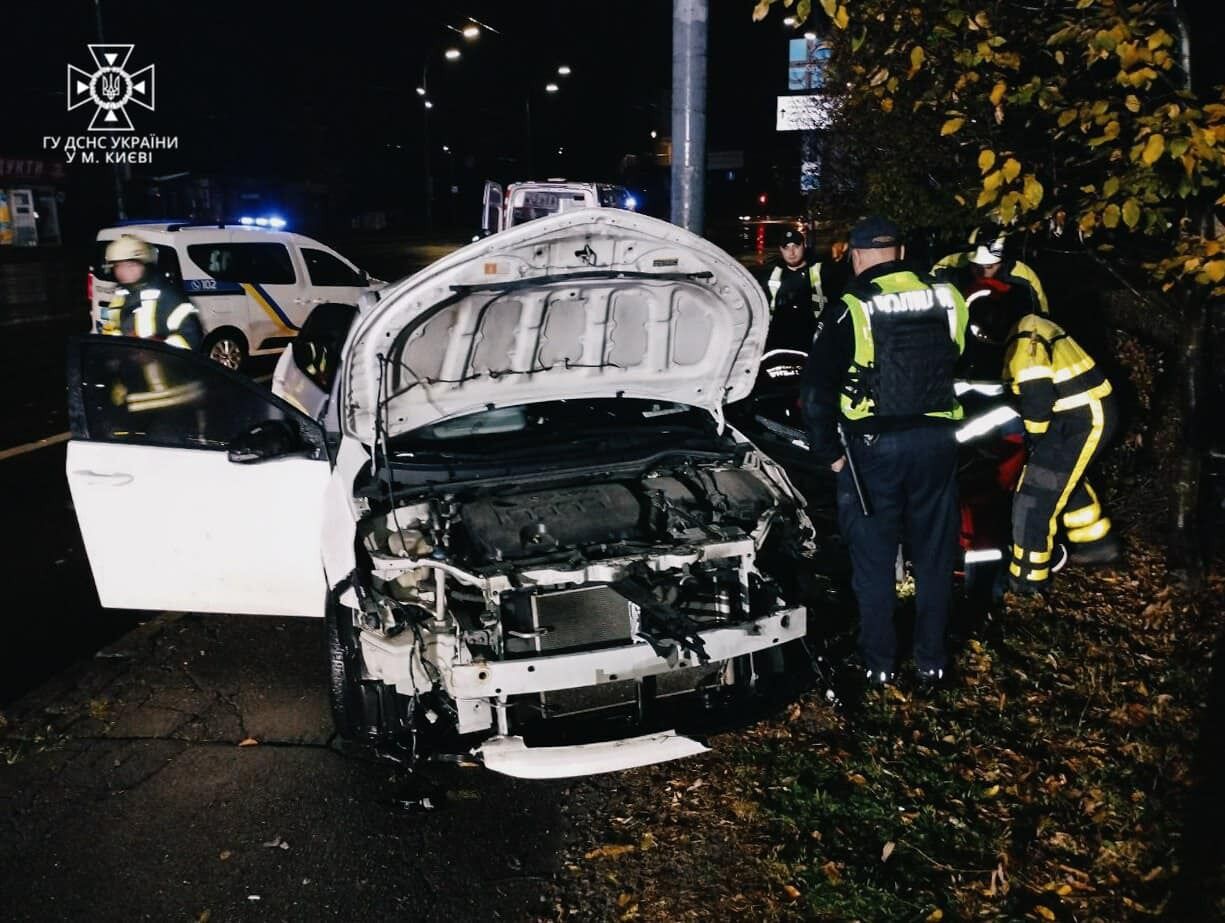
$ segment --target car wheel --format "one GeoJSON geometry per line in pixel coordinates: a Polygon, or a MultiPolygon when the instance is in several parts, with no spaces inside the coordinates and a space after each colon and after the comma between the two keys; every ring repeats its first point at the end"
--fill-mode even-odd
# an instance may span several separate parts
{"type": "Polygon", "coordinates": [[[234,331],[226,330],[212,334],[206,341],[203,350],[205,354],[210,359],[225,367],[236,371],[241,369],[247,357],[246,343],[240,334],[234,331]]]}
{"type": "Polygon", "coordinates": [[[362,687],[360,648],[352,610],[340,603],[335,594],[329,592],[325,614],[329,664],[329,696],[334,725],[341,738],[356,739],[366,732],[365,694],[362,687]]]}

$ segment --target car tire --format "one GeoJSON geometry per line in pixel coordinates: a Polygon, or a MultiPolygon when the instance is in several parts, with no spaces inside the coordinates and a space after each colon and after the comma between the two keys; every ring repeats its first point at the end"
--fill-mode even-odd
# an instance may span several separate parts
{"type": "Polygon", "coordinates": [[[325,618],[329,665],[329,697],[334,726],[340,737],[352,740],[364,736],[367,730],[365,699],[361,675],[362,670],[357,628],[354,622],[353,611],[341,603],[334,593],[329,592],[325,612],[325,618]]]}
{"type": "Polygon", "coordinates": [[[203,343],[202,351],[208,358],[227,368],[237,371],[241,370],[248,357],[248,349],[245,337],[238,331],[232,328],[223,328],[210,334],[203,343]]]}

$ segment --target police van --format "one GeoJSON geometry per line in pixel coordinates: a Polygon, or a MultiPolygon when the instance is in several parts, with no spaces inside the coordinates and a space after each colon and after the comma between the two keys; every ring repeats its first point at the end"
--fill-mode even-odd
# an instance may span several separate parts
{"type": "Polygon", "coordinates": [[[363,292],[383,285],[334,250],[311,238],[268,225],[234,224],[149,223],[106,228],[97,234],[88,281],[88,292],[94,331],[101,330],[103,312],[114,296],[117,285],[105,256],[107,244],[124,234],[135,235],[150,243],[157,251],[156,277],[177,285],[197,307],[205,336],[202,351],[221,364],[237,370],[248,357],[281,353],[296,336],[314,307],[325,302],[355,305],[363,292]]]}
{"type": "Polygon", "coordinates": [[[485,184],[482,221],[482,234],[487,236],[534,219],[562,213],[581,208],[606,207],[635,210],[638,204],[634,196],[623,186],[601,183],[570,181],[558,177],[543,181],[531,181],[511,184],[504,188],[499,184],[491,181],[485,184]]]}

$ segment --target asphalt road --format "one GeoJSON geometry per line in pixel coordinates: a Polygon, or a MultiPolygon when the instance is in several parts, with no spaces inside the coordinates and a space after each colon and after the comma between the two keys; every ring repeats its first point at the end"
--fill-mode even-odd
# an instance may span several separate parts
{"type": "Polygon", "coordinates": [[[547,912],[541,898],[568,829],[583,829],[582,815],[609,800],[609,780],[531,785],[475,769],[429,765],[412,774],[359,753],[343,754],[333,740],[323,677],[325,654],[322,627],[317,622],[275,618],[160,616],[24,697],[8,712],[9,731],[0,748],[0,920],[294,920],[384,918],[414,920],[525,920],[547,912]]]}

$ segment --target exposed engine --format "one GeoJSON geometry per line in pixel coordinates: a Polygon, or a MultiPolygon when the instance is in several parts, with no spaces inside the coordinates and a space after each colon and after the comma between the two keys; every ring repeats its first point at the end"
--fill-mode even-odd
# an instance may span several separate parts
{"type": "MultiPolygon", "coordinates": [[[[785,588],[811,535],[781,472],[752,458],[746,463],[684,464],[625,479],[474,488],[406,502],[365,519],[360,537],[373,562],[373,592],[364,605],[366,627],[386,640],[366,640],[367,667],[403,692],[441,687],[456,699],[460,732],[491,727],[490,703],[464,699],[437,665],[512,662],[646,642],[671,672],[657,684],[661,690],[691,691],[699,684],[730,682],[727,666],[709,652],[702,632],[742,624],[785,606],[785,588]],[[421,649],[395,665],[392,649],[403,632],[421,649]],[[379,645],[387,645],[386,669],[380,668],[379,645]]],[[[505,733],[508,710],[550,716],[606,707],[640,696],[633,676],[620,680],[614,675],[597,690],[576,679],[573,689],[502,697],[492,703],[501,733],[505,733]]]]}

